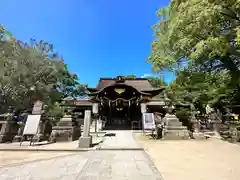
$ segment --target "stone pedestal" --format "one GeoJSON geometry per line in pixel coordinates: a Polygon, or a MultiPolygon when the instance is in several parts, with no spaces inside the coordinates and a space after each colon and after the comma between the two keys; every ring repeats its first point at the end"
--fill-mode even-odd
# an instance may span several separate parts
{"type": "Polygon", "coordinates": [[[164,118],[164,125],[165,123],[163,139],[171,139],[175,140],[180,139],[178,140],[185,139],[189,139],[189,134],[187,128],[188,127],[183,126],[181,122],[179,120],[175,115],[172,115],[167,113],[164,118]]]}
{"type": "Polygon", "coordinates": [[[80,137],[81,133],[81,131],[80,126],[74,126],[74,122],[72,120],[72,116],[70,115],[65,115],[64,117],[60,119],[60,120],[57,124],[57,125],[52,128],[52,133],[51,133],[49,141],[52,142],[61,142],[72,141],[76,140],[80,137]]]}
{"type": "Polygon", "coordinates": [[[90,133],[91,117],[91,112],[90,110],[86,110],[85,112],[84,121],[84,127],[83,134],[79,139],[79,148],[89,148],[92,144],[92,137],[88,134],[90,133]]]}
{"type": "Polygon", "coordinates": [[[92,143],[92,136],[84,137],[83,135],[81,138],[80,136],[79,143],[79,148],[87,148],[91,147],[92,143]]]}
{"type": "Polygon", "coordinates": [[[11,120],[13,119],[13,113],[11,113],[12,111],[12,109],[10,108],[7,113],[3,114],[0,115],[0,143],[3,143],[8,141],[12,141],[14,136],[16,135],[16,130],[17,132],[16,126],[17,128],[15,121],[11,120]]]}
{"type": "Polygon", "coordinates": [[[0,121],[0,143],[9,142],[13,140],[13,138],[16,134],[16,132],[15,134],[12,128],[15,124],[15,122],[11,120],[6,120],[4,121],[0,121]]]}

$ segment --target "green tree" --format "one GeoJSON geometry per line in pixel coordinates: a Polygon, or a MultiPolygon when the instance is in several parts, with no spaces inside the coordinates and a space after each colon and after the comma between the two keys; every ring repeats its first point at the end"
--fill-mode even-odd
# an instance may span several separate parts
{"type": "Polygon", "coordinates": [[[193,103],[196,108],[204,114],[206,104],[209,104],[216,107],[220,105],[219,103],[223,103],[223,100],[228,99],[232,97],[232,90],[228,86],[228,82],[230,78],[228,73],[218,73],[212,74],[214,73],[196,72],[192,72],[187,69],[183,71],[178,73],[175,81],[173,81],[167,89],[167,93],[170,98],[176,103],[189,103],[189,104],[193,103]]]}
{"type": "Polygon", "coordinates": [[[235,82],[239,78],[240,72],[238,68],[239,64],[239,44],[238,46],[239,38],[239,9],[240,1],[236,0],[223,1],[205,0],[172,0],[168,8],[158,11],[158,15],[162,18],[154,27],[154,31],[156,38],[152,45],[152,53],[148,60],[153,63],[155,69],[170,68],[175,68],[178,64],[187,59],[189,64],[200,65],[195,68],[200,68],[205,71],[212,70],[220,70],[224,69],[229,70],[235,82]]]}
{"type": "Polygon", "coordinates": [[[128,75],[123,77],[127,78],[136,78],[136,75],[132,74],[128,75]]]}
{"type": "Polygon", "coordinates": [[[76,74],[70,73],[62,58],[59,57],[56,52],[53,51],[53,45],[43,41],[37,41],[34,39],[30,39],[29,43],[24,43],[17,40],[4,28],[0,25],[0,105],[2,110],[5,111],[10,105],[23,109],[31,107],[33,102],[36,100],[43,100],[47,105],[52,106],[58,101],[67,96],[71,96],[75,97],[83,94],[83,88],[79,88],[81,86],[78,82],[78,78],[76,74]]]}
{"type": "Polygon", "coordinates": [[[165,81],[164,83],[164,80],[158,77],[149,77],[147,78],[150,83],[153,87],[158,88],[163,87],[167,85],[165,81]]]}
{"type": "Polygon", "coordinates": [[[167,68],[178,72],[176,81],[171,84],[168,89],[169,96],[173,97],[178,100],[187,100],[200,104],[210,103],[214,105],[220,105],[225,99],[233,103],[239,101],[239,85],[240,71],[239,67],[240,63],[239,45],[240,39],[239,21],[240,0],[229,0],[225,1],[215,0],[172,0],[167,8],[160,9],[157,13],[160,19],[153,27],[156,39],[152,44],[152,51],[148,61],[152,63],[154,71],[160,71],[167,68]]]}
{"type": "Polygon", "coordinates": [[[75,97],[82,96],[86,95],[88,90],[87,91],[88,85],[86,84],[78,84],[76,87],[75,97]]]}

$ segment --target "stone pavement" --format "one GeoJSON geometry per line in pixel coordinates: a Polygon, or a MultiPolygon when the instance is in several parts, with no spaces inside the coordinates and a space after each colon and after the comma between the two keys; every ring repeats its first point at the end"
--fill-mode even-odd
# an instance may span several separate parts
{"type": "MultiPolygon", "coordinates": [[[[162,177],[143,150],[126,150],[122,151],[118,150],[95,150],[93,151],[73,153],[65,156],[57,157],[52,157],[48,159],[14,165],[14,164],[0,168],[0,180],[91,180],[136,180],[134,179],[143,180],[162,180],[162,177]]],[[[109,138],[108,136],[102,146],[107,148],[110,147],[121,148],[121,146],[129,148],[137,148],[138,146],[132,136],[131,131],[120,131],[118,132],[113,132],[118,136],[109,138]]]]}
{"type": "Polygon", "coordinates": [[[115,131],[110,130],[112,131],[106,131],[106,134],[116,134],[113,136],[106,136],[103,142],[100,146],[101,149],[140,149],[139,145],[137,143],[133,137],[132,132],[132,131],[128,130],[130,131],[124,130],[126,131],[121,130],[115,131]]]}

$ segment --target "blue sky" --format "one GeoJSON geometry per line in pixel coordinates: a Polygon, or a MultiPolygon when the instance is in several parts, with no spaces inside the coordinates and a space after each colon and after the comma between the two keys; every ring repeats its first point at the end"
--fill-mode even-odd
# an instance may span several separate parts
{"type": "MultiPolygon", "coordinates": [[[[59,52],[63,56],[71,71],[78,74],[81,83],[85,83],[92,87],[95,87],[100,77],[114,77],[118,75],[123,75],[134,74],[139,77],[151,74],[151,65],[145,62],[151,50],[151,43],[153,39],[153,33],[150,27],[157,22],[156,11],[160,8],[168,5],[169,0],[152,0],[150,1],[142,0],[51,0],[1,0],[1,9],[0,13],[1,19],[1,24],[16,36],[19,40],[26,41],[30,38],[34,37],[39,40],[44,40],[54,44],[55,50],[59,52]]],[[[172,73],[164,73],[164,79],[168,82],[173,79],[172,73]]]]}

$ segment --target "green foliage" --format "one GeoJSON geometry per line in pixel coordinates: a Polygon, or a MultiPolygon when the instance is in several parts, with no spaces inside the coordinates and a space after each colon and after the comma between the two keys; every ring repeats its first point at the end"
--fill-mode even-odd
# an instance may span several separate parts
{"type": "Polygon", "coordinates": [[[156,38],[152,44],[152,50],[151,55],[147,60],[153,64],[153,70],[158,72],[164,69],[168,69],[177,71],[177,79],[168,87],[166,91],[171,100],[177,102],[185,102],[194,104],[197,109],[202,111],[207,103],[217,108],[222,108],[226,102],[234,104],[240,101],[240,95],[239,91],[240,87],[239,83],[240,77],[240,51],[239,47],[240,41],[240,0],[172,0],[167,8],[160,9],[157,13],[160,19],[153,27],[155,38],[156,38]],[[184,62],[188,66],[183,66],[184,62]]]}
{"type": "Polygon", "coordinates": [[[11,105],[21,109],[30,108],[35,100],[41,100],[50,107],[56,103],[54,102],[60,101],[63,97],[70,96],[76,97],[85,93],[78,82],[78,78],[76,74],[70,73],[62,58],[61,59],[53,49],[53,45],[43,41],[36,41],[35,39],[31,39],[27,44],[17,40],[2,26],[0,26],[0,103],[1,109],[5,110],[11,105]]]}
{"type": "Polygon", "coordinates": [[[63,117],[64,113],[64,108],[61,106],[60,105],[58,102],[55,102],[55,103],[48,106],[48,114],[49,116],[59,118],[63,117]]]}
{"type": "Polygon", "coordinates": [[[176,111],[176,117],[181,121],[184,126],[186,126],[190,131],[192,127],[192,125],[190,120],[191,118],[190,113],[188,109],[186,108],[181,108],[177,110],[176,111]]]}
{"type": "Polygon", "coordinates": [[[86,94],[88,90],[87,91],[88,85],[86,84],[78,84],[76,87],[75,92],[74,90],[74,95],[75,97],[82,96],[86,95],[86,94]]]}
{"type": "Polygon", "coordinates": [[[155,69],[160,70],[164,68],[175,68],[183,60],[187,59],[190,64],[192,63],[200,65],[201,70],[224,69],[228,70],[239,77],[239,72],[238,68],[239,62],[235,62],[239,55],[239,51],[237,43],[238,35],[238,29],[240,21],[237,17],[239,17],[239,1],[226,1],[196,0],[191,0],[187,1],[183,0],[172,0],[168,9],[159,11],[159,16],[164,17],[168,14],[167,18],[162,18],[154,27],[154,31],[156,38],[152,45],[152,53],[148,60],[153,63],[155,69]],[[229,17],[230,11],[233,15],[229,17]]]}
{"type": "Polygon", "coordinates": [[[128,75],[123,77],[127,78],[136,78],[136,75],[132,74],[128,75]]]}
{"type": "Polygon", "coordinates": [[[147,78],[150,83],[153,87],[158,88],[163,87],[167,85],[165,81],[164,83],[164,80],[158,77],[149,77],[147,78]]]}

